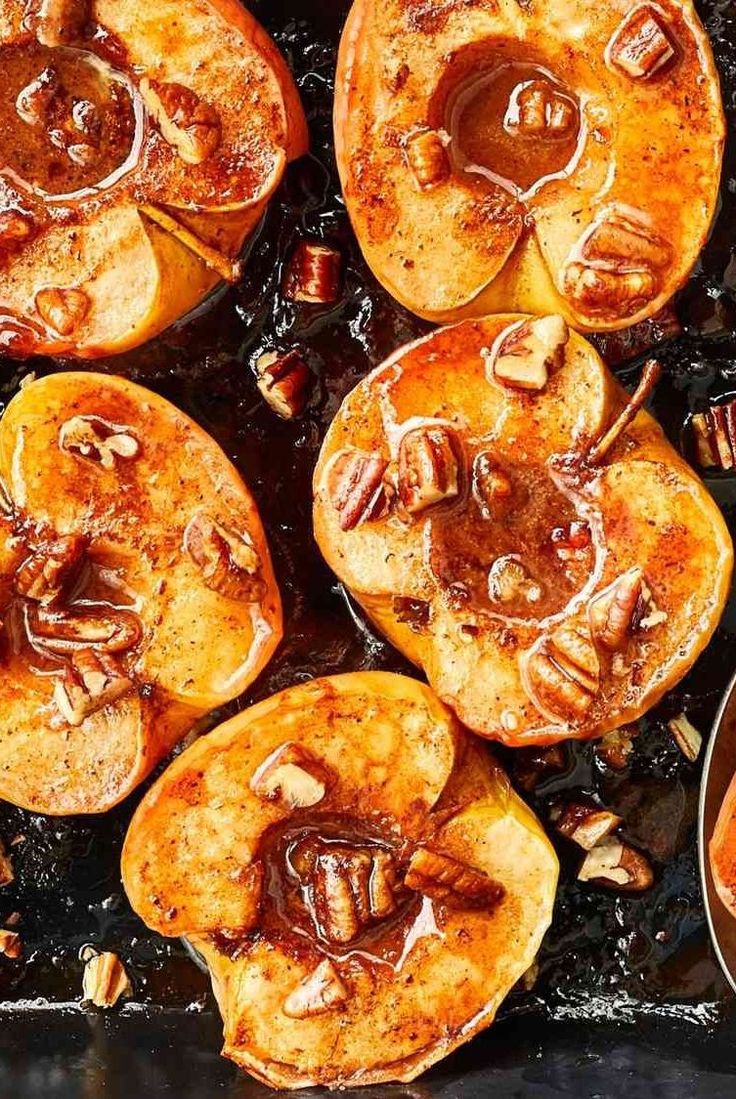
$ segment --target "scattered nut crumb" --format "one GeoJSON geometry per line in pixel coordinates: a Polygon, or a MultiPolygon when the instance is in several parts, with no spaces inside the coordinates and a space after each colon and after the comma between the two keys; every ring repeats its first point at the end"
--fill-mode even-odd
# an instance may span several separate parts
{"type": "Polygon", "coordinates": [[[85,964],[83,979],[83,1001],[89,1001],[101,1008],[112,1007],[121,997],[131,994],[132,988],[126,970],[115,953],[111,952],[91,953],[95,948],[88,947],[83,949],[81,957],[85,964]]]}

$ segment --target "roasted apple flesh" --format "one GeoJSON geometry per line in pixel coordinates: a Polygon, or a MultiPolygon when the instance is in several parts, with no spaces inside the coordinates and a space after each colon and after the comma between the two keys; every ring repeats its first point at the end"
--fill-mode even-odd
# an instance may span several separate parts
{"type": "Polygon", "coordinates": [[[122,379],[94,374],[62,373],[27,384],[7,408],[0,423],[0,797],[38,812],[57,814],[104,811],[131,791],[204,712],[235,697],[255,679],[281,637],[281,608],[262,525],[249,491],[212,439],[165,400],[122,379]]]}
{"type": "Polygon", "coordinates": [[[597,736],[636,719],[688,670],[713,633],[727,596],[733,551],[724,520],[710,496],[647,413],[638,410],[657,374],[657,364],[648,364],[639,390],[629,403],[595,351],[558,316],[500,315],[443,329],[399,351],[348,394],[327,435],[315,474],[315,534],[324,557],[376,624],[405,655],[425,670],[431,685],[467,726],[483,735],[515,746],[597,736]]]}
{"type": "Polygon", "coordinates": [[[709,843],[708,854],[712,876],[719,897],[732,916],[736,919],[736,776],[730,783],[718,816],[714,831],[709,843]]]}
{"type": "Polygon", "coordinates": [[[403,3],[399,0],[355,0],[341,40],[336,86],[335,137],[338,164],[347,207],[365,257],[382,285],[413,312],[439,323],[511,309],[561,314],[580,331],[624,328],[656,313],[686,280],[705,241],[716,205],[725,129],[717,74],[706,34],[689,2],[595,5],[579,2],[514,6],[475,4],[471,12],[460,0],[403,3]]]}
{"type": "Polygon", "coordinates": [[[137,0],[1,0],[0,9],[0,281],[3,303],[0,344],[18,358],[36,353],[97,357],[123,351],[152,337],[193,308],[222,280],[238,280],[242,246],[256,227],[289,161],[307,150],[306,125],[295,87],[280,55],[263,30],[236,0],[216,0],[209,4],[164,0],[154,8],[137,0]]]}
{"type": "Polygon", "coordinates": [[[208,964],[225,1025],[224,1054],[273,1087],[334,1086],[412,1079],[492,1022],[501,999],[531,964],[551,919],[558,869],[556,857],[537,820],[512,791],[502,771],[425,685],[387,673],[356,673],[298,685],[245,711],[190,747],[169,768],[143,800],[132,821],[123,852],[123,878],[132,905],[150,927],[166,935],[185,935],[208,964]]]}

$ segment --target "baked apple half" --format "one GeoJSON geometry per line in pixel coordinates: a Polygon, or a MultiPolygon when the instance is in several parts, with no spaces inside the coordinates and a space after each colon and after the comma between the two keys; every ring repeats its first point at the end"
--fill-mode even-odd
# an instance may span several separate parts
{"type": "Polygon", "coordinates": [[[400,651],[424,670],[431,684],[465,724],[482,735],[514,745],[598,736],[640,716],[689,669],[715,629],[727,595],[734,551],[718,507],[648,414],[638,410],[657,371],[650,363],[642,385],[630,403],[591,346],[558,316],[500,315],[443,329],[398,352],[349,393],[328,432],[315,473],[315,535],[325,559],[372,619],[400,651]]]}
{"type": "Polygon", "coordinates": [[[307,128],[294,83],[273,42],[237,0],[0,0],[0,287],[0,347],[17,357],[37,353],[91,357],[118,353],[146,341],[189,311],[223,279],[236,281],[240,273],[238,257],[282,177],[287,162],[307,151],[307,128]]]}
{"type": "Polygon", "coordinates": [[[537,820],[511,789],[505,775],[425,685],[399,675],[369,672],[342,675],[295,686],[241,713],[187,749],[148,792],[133,818],[123,851],[123,880],[133,907],[150,927],[166,935],[184,935],[207,963],[225,1024],[224,1054],[270,1086],[348,1085],[412,1079],[490,1023],[503,997],[533,961],[551,918],[558,872],[557,857],[537,820]]]}
{"type": "Polygon", "coordinates": [[[63,372],[26,385],[8,406],[0,425],[0,797],[35,811],[52,814],[102,812],[118,802],[137,785],[200,715],[242,693],[265,665],[281,637],[281,606],[265,536],[255,504],[239,476],[215,442],[185,415],[155,394],[117,377],[63,372]]]}
{"type": "Polygon", "coordinates": [[[689,0],[528,3],[499,4],[486,0],[355,0],[341,40],[336,88],[335,135],[338,164],[348,210],[365,257],[379,281],[409,309],[435,323],[511,309],[562,314],[580,330],[617,329],[656,313],[685,281],[703,246],[716,205],[725,129],[718,80],[707,36],[689,0]]]}

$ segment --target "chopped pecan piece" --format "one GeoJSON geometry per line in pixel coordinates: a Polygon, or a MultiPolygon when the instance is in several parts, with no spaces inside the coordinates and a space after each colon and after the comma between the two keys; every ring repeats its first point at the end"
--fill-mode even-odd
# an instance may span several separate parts
{"type": "Polygon", "coordinates": [[[261,356],[256,363],[257,386],[268,405],[282,418],[289,419],[299,416],[305,409],[311,388],[312,376],[301,355],[295,349],[281,355],[277,352],[270,352],[261,356]]]}
{"type": "Polygon", "coordinates": [[[341,295],[342,273],[342,258],[340,253],[335,249],[319,242],[303,240],[297,245],[287,266],[283,284],[283,296],[289,300],[317,304],[328,304],[339,300],[341,295]]]}
{"type": "Polygon", "coordinates": [[[0,210],[0,252],[15,252],[35,236],[36,230],[35,224],[31,216],[14,209],[0,210]]]}
{"type": "Polygon", "coordinates": [[[52,48],[68,45],[81,39],[90,20],[91,0],[31,0],[27,7],[26,21],[34,32],[40,44],[52,48]]]}
{"type": "Polygon", "coordinates": [[[459,467],[457,454],[458,448],[453,431],[441,426],[418,427],[405,433],[400,442],[398,460],[398,479],[399,495],[404,508],[411,514],[416,514],[447,499],[457,496],[459,489],[459,467]]]}
{"type": "Polygon", "coordinates": [[[671,62],[675,55],[675,49],[666,28],[665,18],[661,10],[649,4],[641,4],[633,8],[616,29],[606,49],[606,57],[612,65],[634,80],[647,79],[671,62]]]}
{"type": "Polygon", "coordinates": [[[495,908],[505,895],[505,888],[483,871],[447,855],[425,847],[418,847],[412,855],[405,878],[406,887],[452,908],[467,909],[481,908],[490,909],[495,908]]]}
{"type": "Polygon", "coordinates": [[[245,533],[237,533],[227,528],[201,511],[190,522],[184,534],[184,547],[200,570],[206,586],[227,598],[255,603],[263,598],[266,588],[260,574],[261,563],[258,553],[245,533]]]}
{"type": "Polygon", "coordinates": [[[388,510],[389,498],[384,477],[389,463],[379,454],[365,452],[352,447],[339,452],[331,464],[328,485],[333,505],[339,516],[342,531],[352,530],[361,523],[382,517],[388,510]]]}
{"type": "Polygon", "coordinates": [[[294,865],[307,888],[316,929],[321,938],[330,943],[345,945],[357,938],[365,927],[391,914],[397,907],[396,895],[399,888],[392,854],[384,849],[337,843],[328,843],[312,836],[299,845],[293,857],[294,865]]]}
{"type": "Polygon", "coordinates": [[[344,1004],[348,998],[348,991],[332,961],[325,958],[310,975],[305,978],[293,989],[284,1002],[283,1013],[292,1018],[302,1019],[325,1013],[344,1004]]]}
{"type": "Polygon", "coordinates": [[[487,359],[487,376],[508,387],[531,391],[540,391],[546,386],[550,371],[561,365],[569,335],[568,326],[562,317],[554,314],[514,323],[499,336],[487,359]]]}
{"type": "Polygon", "coordinates": [[[490,567],[488,579],[488,590],[490,599],[494,602],[508,604],[523,600],[531,604],[537,603],[542,595],[542,589],[539,583],[534,580],[525,565],[510,554],[496,559],[490,567]]]}
{"type": "Polygon", "coordinates": [[[530,136],[541,136],[556,137],[565,136],[576,126],[577,114],[574,103],[548,80],[536,79],[525,83],[507,112],[505,126],[508,130],[530,136]]]}
{"type": "Polygon", "coordinates": [[[80,535],[67,535],[42,544],[23,562],[15,578],[15,590],[23,597],[46,604],[54,602],[63,594],[76,577],[83,561],[88,539],[80,535]]]}
{"type": "Polygon", "coordinates": [[[26,620],[30,633],[49,651],[60,654],[67,654],[75,650],[93,648],[99,653],[115,653],[129,650],[137,644],[142,634],[140,619],[133,612],[117,608],[99,608],[86,607],[82,610],[62,610],[39,604],[28,605],[26,620]]]}
{"type": "Polygon", "coordinates": [[[118,956],[112,952],[95,953],[91,948],[83,952],[82,959],[85,963],[83,978],[83,1001],[90,1001],[95,1005],[102,1008],[112,1007],[121,997],[130,995],[132,991],[131,983],[125,969],[118,956]]]}
{"type": "Polygon", "coordinates": [[[392,608],[398,622],[408,625],[411,630],[416,633],[423,633],[427,630],[431,617],[431,604],[424,600],[397,596],[393,598],[392,608]]]}
{"type": "Polygon", "coordinates": [[[73,654],[70,666],[65,671],[62,677],[56,681],[54,689],[54,700],[60,713],[69,725],[76,727],[82,724],[85,718],[123,697],[133,689],[133,684],[110,655],[83,649],[73,654]]]}
{"type": "Polygon", "coordinates": [[[701,733],[694,727],[685,714],[682,713],[668,721],[668,728],[680,750],[687,760],[692,763],[696,762],[702,748],[703,739],[701,733]]]}
{"type": "Polygon", "coordinates": [[[627,316],[635,313],[655,297],[659,290],[659,278],[651,271],[624,271],[618,272],[590,266],[577,262],[570,265],[565,272],[564,293],[580,306],[591,312],[603,315],[616,314],[627,316]]]}
{"type": "Polygon", "coordinates": [[[586,850],[590,850],[608,837],[621,823],[622,818],[588,800],[571,801],[557,808],[551,817],[557,831],[586,850]]]}
{"type": "Polygon", "coordinates": [[[642,607],[643,577],[641,568],[634,567],[621,575],[603,592],[594,598],[589,607],[589,620],[593,636],[606,648],[612,651],[619,651],[624,648],[628,639],[636,628],[642,607]]]}
{"type": "Polygon", "coordinates": [[[435,130],[426,130],[415,134],[407,140],[406,153],[409,165],[421,190],[426,190],[436,186],[448,179],[451,173],[451,167],[446,147],[449,136],[441,134],[435,130]]]}
{"type": "Polygon", "coordinates": [[[74,417],[63,424],[59,432],[59,445],[62,450],[88,459],[98,463],[106,470],[114,469],[118,459],[130,460],[138,456],[140,449],[140,444],[129,427],[108,422],[98,417],[84,415],[74,417]]]}
{"type": "Polygon", "coordinates": [[[557,556],[561,560],[579,559],[592,544],[592,538],[589,524],[584,521],[573,521],[566,526],[554,528],[551,533],[550,540],[557,556]]]}
{"type": "Polygon", "coordinates": [[[517,749],[513,755],[512,767],[514,779],[519,787],[526,792],[530,793],[534,791],[540,782],[556,774],[564,772],[568,769],[569,763],[566,749],[564,744],[555,744],[544,748],[534,747],[517,749]]]}
{"type": "Polygon", "coordinates": [[[19,958],[22,953],[22,941],[19,933],[11,930],[4,929],[0,929],[0,953],[9,958],[14,960],[19,958]]]}
{"type": "Polygon", "coordinates": [[[250,782],[251,789],[260,798],[271,801],[279,801],[290,808],[304,808],[313,806],[322,801],[332,780],[330,770],[302,745],[289,742],[279,747],[259,766],[250,782]]]}
{"type": "Polygon", "coordinates": [[[695,441],[698,463],[703,468],[718,468],[725,471],[733,469],[736,464],[736,401],[731,401],[723,405],[713,407],[703,413],[698,413],[692,416],[692,429],[695,441]]]}
{"type": "Polygon", "coordinates": [[[163,82],[143,77],[140,83],[140,92],[144,102],[156,122],[165,141],[175,149],[181,160],[190,165],[196,166],[210,158],[216,152],[221,140],[221,122],[217,111],[191,89],[177,82],[163,82]]]}
{"type": "Polygon", "coordinates": [[[481,452],[476,457],[473,464],[472,483],[472,492],[484,519],[490,519],[506,511],[511,503],[513,492],[513,487],[509,478],[498,465],[489,452],[481,452]]]}
{"type": "Polygon", "coordinates": [[[653,880],[652,868],[644,855],[619,840],[610,838],[600,843],[589,851],[584,860],[578,874],[578,881],[590,881],[603,886],[627,892],[641,892],[651,887],[653,880]]]}
{"type": "Polygon", "coordinates": [[[76,288],[65,289],[56,287],[48,287],[38,292],[35,299],[36,309],[46,325],[62,336],[69,336],[79,327],[86,317],[90,307],[90,299],[83,290],[76,288]]]}
{"type": "Polygon", "coordinates": [[[595,745],[595,752],[598,759],[611,769],[617,771],[622,771],[627,767],[633,750],[633,739],[638,733],[638,727],[634,725],[625,725],[606,734],[595,745]]]}

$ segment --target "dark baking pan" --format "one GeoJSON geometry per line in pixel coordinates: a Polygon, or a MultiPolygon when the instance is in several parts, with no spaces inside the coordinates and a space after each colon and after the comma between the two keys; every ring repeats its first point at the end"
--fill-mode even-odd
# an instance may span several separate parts
{"type": "MultiPolygon", "coordinates": [[[[137,352],[101,364],[101,368],[125,374],[167,395],[211,432],[241,469],[256,494],[274,551],[286,606],[286,642],[256,687],[229,711],[311,675],[370,668],[412,671],[350,608],[310,539],[310,474],[322,435],[344,393],[394,348],[428,328],[393,303],[371,278],[358,252],[341,202],[333,165],[330,111],[336,47],[347,6],[342,0],[258,0],[253,11],[277,38],[297,73],[312,127],[312,155],[292,168],[252,247],[243,284],[216,296],[195,316],[137,352]],[[343,251],[348,265],[344,297],[337,307],[300,307],[284,302],[278,292],[283,259],[302,233],[324,237],[343,251]],[[321,381],[306,417],[290,424],[277,420],[259,398],[251,366],[263,349],[300,344],[321,381]]],[[[510,996],[498,1025],[415,1085],[366,1090],[365,1096],[524,1097],[724,1099],[736,1095],[736,1026],[732,995],[711,951],[697,874],[696,827],[699,766],[687,763],[666,731],[666,720],[684,709],[707,732],[736,664],[734,605],[693,673],[647,717],[630,768],[616,776],[598,766],[592,745],[572,746],[566,771],[539,785],[529,800],[544,818],[551,798],[563,791],[591,791],[624,817],[627,838],[648,852],[656,869],[655,885],[646,895],[621,897],[575,883],[576,856],[561,845],[562,879],[555,919],[544,945],[535,986],[510,996]]],[[[206,980],[179,944],[151,935],[129,909],[120,885],[120,843],[140,793],[103,818],[53,820],[0,805],[0,834],[12,847],[17,881],[0,892],[0,922],[17,910],[26,949],[24,961],[0,960],[0,1099],[208,1099],[266,1093],[218,1057],[219,1023],[206,980]],[[81,948],[87,942],[118,951],[135,980],[134,1001],[108,1015],[81,1012],[81,948]]],[[[736,213],[736,11],[731,0],[709,0],[700,9],[714,42],[731,129],[719,218],[700,265],[677,305],[684,332],[656,349],[666,368],[653,407],[675,446],[684,446],[690,414],[722,395],[736,394],[736,260],[732,253],[736,213]]],[[[0,365],[0,408],[11,397],[26,372],[52,372],[62,365],[45,360],[0,365]]],[[[603,348],[624,384],[635,383],[643,350],[617,339],[603,348]]],[[[736,478],[716,474],[708,483],[736,532],[736,478]]]]}

